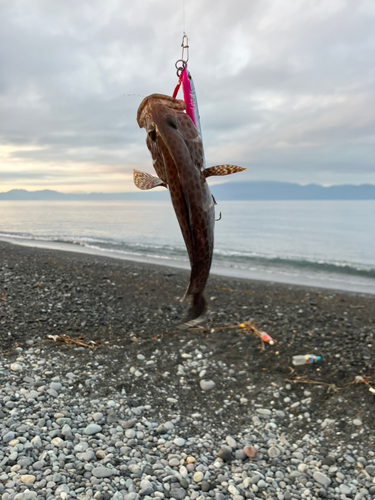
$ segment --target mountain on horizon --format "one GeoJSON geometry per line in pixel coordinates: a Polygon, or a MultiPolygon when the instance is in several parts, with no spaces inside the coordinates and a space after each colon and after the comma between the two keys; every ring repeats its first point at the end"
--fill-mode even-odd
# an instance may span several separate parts
{"type": "MultiPolygon", "coordinates": [[[[326,187],[316,184],[301,185],[294,183],[270,181],[250,181],[246,182],[231,182],[210,186],[211,191],[218,201],[235,200],[375,200],[375,185],[368,184],[356,185],[337,185],[326,187]]],[[[64,193],[48,189],[36,191],[29,191],[22,189],[14,189],[7,192],[0,192],[0,201],[103,201],[155,201],[168,199],[168,193],[166,189],[161,190],[142,192],[90,193],[86,194],[64,193]]]]}

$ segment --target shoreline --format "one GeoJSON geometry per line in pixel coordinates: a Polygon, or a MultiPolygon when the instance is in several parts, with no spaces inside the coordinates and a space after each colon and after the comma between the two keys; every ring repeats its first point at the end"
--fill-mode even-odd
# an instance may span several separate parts
{"type": "MultiPolygon", "coordinates": [[[[316,272],[314,276],[309,276],[308,271],[303,274],[297,274],[292,268],[288,269],[267,268],[247,269],[240,266],[217,264],[214,257],[210,275],[222,276],[227,278],[251,280],[314,288],[375,295],[375,281],[360,277],[355,277],[356,282],[349,282],[342,279],[346,275],[316,272]]],[[[36,248],[89,255],[124,261],[143,263],[153,265],[170,267],[183,270],[191,270],[188,260],[165,258],[159,256],[155,257],[150,255],[141,256],[135,254],[95,247],[75,245],[70,243],[18,238],[0,236],[0,242],[32,248],[36,248]]]]}

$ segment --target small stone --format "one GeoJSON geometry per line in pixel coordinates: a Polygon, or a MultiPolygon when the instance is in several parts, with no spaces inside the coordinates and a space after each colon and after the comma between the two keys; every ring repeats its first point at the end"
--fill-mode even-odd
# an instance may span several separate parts
{"type": "Polygon", "coordinates": [[[331,480],[329,477],[322,473],[318,471],[315,471],[313,474],[313,478],[320,484],[325,488],[329,486],[331,482],[331,480]]]}
{"type": "Polygon", "coordinates": [[[182,465],[179,469],[179,472],[182,478],[186,479],[188,476],[188,471],[186,467],[182,465]]]}
{"type": "Polygon", "coordinates": [[[339,485],[340,493],[345,494],[343,495],[347,495],[351,494],[351,488],[344,484],[339,485]]]}
{"type": "Polygon", "coordinates": [[[98,466],[100,467],[93,468],[91,472],[94,477],[99,478],[106,478],[112,476],[114,472],[110,469],[103,466],[98,466]]]}
{"type": "Polygon", "coordinates": [[[236,460],[240,460],[242,461],[246,459],[247,457],[243,450],[236,450],[235,452],[235,456],[236,460]]]}
{"type": "Polygon", "coordinates": [[[207,391],[213,389],[216,385],[215,381],[202,379],[201,381],[200,379],[200,386],[202,390],[207,391]]]}
{"type": "Polygon", "coordinates": [[[233,449],[237,447],[237,444],[234,438],[233,438],[229,435],[227,436],[226,437],[226,441],[228,445],[229,446],[233,449]]]}
{"type": "Polygon", "coordinates": [[[204,492],[208,492],[210,489],[210,485],[208,481],[202,481],[201,484],[201,490],[204,492]]]}
{"type": "Polygon", "coordinates": [[[231,483],[228,487],[228,491],[233,495],[238,495],[240,494],[238,489],[232,484],[231,483]]]}
{"type": "Polygon", "coordinates": [[[193,480],[197,483],[201,482],[203,480],[204,476],[204,474],[200,471],[196,471],[198,472],[195,472],[193,476],[193,480]]]}
{"type": "Polygon", "coordinates": [[[21,475],[21,481],[25,484],[33,484],[35,482],[36,478],[36,476],[29,474],[24,474],[26,475],[21,475]]]}
{"type": "Polygon", "coordinates": [[[190,456],[186,458],[186,463],[188,464],[193,463],[195,462],[195,458],[190,456]]]}
{"type": "Polygon", "coordinates": [[[10,368],[12,371],[21,372],[24,370],[23,366],[19,363],[12,363],[10,366],[10,368]]]}
{"type": "Polygon", "coordinates": [[[134,439],[136,436],[136,431],[133,429],[127,429],[125,432],[125,436],[129,439],[134,439]]]}
{"type": "Polygon", "coordinates": [[[258,451],[254,446],[250,445],[244,448],[244,450],[243,450],[246,456],[252,459],[253,457],[254,459],[258,452],[258,451]]]}
{"type": "Polygon", "coordinates": [[[270,458],[277,458],[279,455],[280,457],[281,451],[275,446],[273,446],[269,448],[267,452],[270,458]]]}
{"type": "Polygon", "coordinates": [[[178,446],[180,447],[184,446],[184,445],[186,442],[186,440],[182,438],[178,437],[179,438],[175,438],[173,442],[178,446]]]}
{"type": "Polygon", "coordinates": [[[357,426],[362,426],[362,421],[359,419],[354,419],[353,422],[354,425],[357,426]]]}
{"type": "Polygon", "coordinates": [[[58,392],[59,391],[60,391],[62,387],[61,383],[57,382],[51,382],[50,385],[50,389],[52,389],[58,392]]]}
{"type": "Polygon", "coordinates": [[[225,461],[231,461],[233,457],[232,456],[232,450],[230,447],[226,446],[222,446],[219,451],[217,455],[217,456],[221,458],[225,461]]]}
{"type": "Polygon", "coordinates": [[[12,431],[10,431],[3,436],[3,440],[5,443],[9,443],[11,441],[15,438],[15,433],[12,431]]]}
{"type": "Polygon", "coordinates": [[[174,498],[177,500],[184,500],[186,493],[185,489],[184,489],[180,487],[175,487],[173,484],[170,490],[170,497],[174,498]]]}
{"type": "Polygon", "coordinates": [[[93,418],[95,422],[97,422],[103,419],[104,416],[103,413],[99,412],[97,412],[93,414],[93,418]]]}
{"type": "Polygon", "coordinates": [[[34,470],[41,470],[45,465],[45,461],[43,460],[38,461],[34,462],[32,466],[34,470]]]}
{"type": "Polygon", "coordinates": [[[77,454],[77,458],[80,460],[87,462],[88,462],[95,459],[95,456],[94,451],[90,450],[88,450],[83,453],[77,454]]]}
{"type": "Polygon", "coordinates": [[[85,428],[84,433],[87,435],[93,435],[98,433],[101,432],[102,428],[100,425],[96,424],[90,424],[85,428]]]}
{"type": "Polygon", "coordinates": [[[64,447],[65,443],[65,441],[59,437],[55,437],[51,442],[57,447],[61,448],[64,447]]]}
{"type": "Polygon", "coordinates": [[[272,411],[268,409],[267,409],[260,408],[256,409],[256,412],[262,415],[271,415],[272,413],[272,411]]]}

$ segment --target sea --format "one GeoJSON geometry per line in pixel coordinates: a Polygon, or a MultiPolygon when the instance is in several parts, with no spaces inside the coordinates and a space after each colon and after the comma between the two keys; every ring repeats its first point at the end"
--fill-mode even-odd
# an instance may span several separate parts
{"type": "MultiPolygon", "coordinates": [[[[227,276],[245,278],[375,294],[375,200],[315,201],[226,201],[216,205],[216,216],[222,218],[215,223],[215,246],[212,273],[227,276]]],[[[22,245],[72,251],[183,268],[189,268],[188,257],[178,224],[170,201],[146,201],[0,201],[0,239],[22,245]]]]}

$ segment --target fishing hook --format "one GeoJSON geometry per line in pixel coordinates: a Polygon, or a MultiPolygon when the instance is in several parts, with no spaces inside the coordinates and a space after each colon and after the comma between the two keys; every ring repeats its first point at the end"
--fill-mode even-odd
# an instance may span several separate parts
{"type": "Polygon", "coordinates": [[[222,217],[222,215],[220,211],[219,218],[217,219],[214,220],[216,221],[220,221],[222,217]]]}

